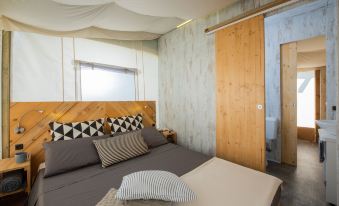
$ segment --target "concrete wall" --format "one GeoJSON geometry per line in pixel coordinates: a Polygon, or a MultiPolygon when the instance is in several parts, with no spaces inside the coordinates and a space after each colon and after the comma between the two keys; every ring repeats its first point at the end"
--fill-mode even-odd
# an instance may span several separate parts
{"type": "MultiPolygon", "coordinates": [[[[332,106],[336,105],[336,91],[337,93],[336,84],[337,69],[336,54],[336,34],[337,30],[336,25],[336,0],[319,0],[275,15],[265,18],[265,60],[266,104],[266,116],[275,117],[281,120],[281,109],[280,104],[281,100],[280,85],[280,45],[285,43],[312,38],[317,36],[324,35],[326,38],[326,59],[327,69],[326,73],[327,77],[327,112],[327,119],[335,119],[336,113],[332,110],[332,106]]],[[[278,139],[273,146],[273,152],[268,154],[268,159],[275,160],[280,162],[281,158],[281,141],[280,134],[278,139]]]]}
{"type": "MultiPolygon", "coordinates": [[[[337,205],[339,205],[339,134],[339,112],[337,112],[337,205]]],[[[337,51],[339,51],[339,13],[337,10],[337,23],[336,21],[337,27],[337,37],[336,35],[337,43],[337,51]]],[[[339,108],[339,86],[338,82],[339,80],[339,71],[337,74],[337,108],[339,108]]],[[[337,66],[339,66],[339,55],[337,54],[336,56],[337,66]]],[[[337,0],[337,7],[339,7],[339,0],[337,0]]]]}
{"type": "MultiPolygon", "coordinates": [[[[160,116],[159,123],[161,127],[168,127],[177,131],[179,143],[191,149],[208,154],[215,154],[215,59],[214,35],[206,35],[203,30],[207,27],[240,14],[256,6],[253,2],[243,0],[204,18],[197,19],[186,25],[163,36],[159,40],[159,112],[160,116]]],[[[335,17],[335,0],[305,0],[298,3],[297,8],[284,8],[277,12],[272,13],[266,22],[266,82],[267,116],[274,116],[280,119],[280,53],[279,44],[308,38],[320,35],[326,35],[328,51],[327,57],[329,82],[328,87],[328,105],[336,104],[335,64],[334,59],[335,54],[334,43],[335,27],[334,23],[335,17]],[[305,14],[305,9],[310,8],[309,4],[322,4],[319,8],[305,14]],[[277,22],[276,26],[268,22],[277,22]]],[[[275,152],[267,155],[269,159],[280,161],[280,138],[274,145],[275,152]]],[[[329,118],[334,118],[334,112],[327,110],[329,118]]],[[[270,2],[267,0],[259,2],[262,4],[270,2]]]]}
{"type": "MultiPolygon", "coordinates": [[[[163,36],[159,40],[159,112],[160,116],[159,123],[161,127],[167,127],[173,129],[177,132],[179,144],[183,145],[193,150],[202,152],[208,154],[215,154],[215,131],[216,127],[215,118],[215,52],[215,44],[214,35],[205,35],[204,29],[249,10],[260,5],[254,5],[252,0],[243,0],[204,18],[197,19],[186,25],[163,36]]],[[[261,4],[269,2],[268,0],[260,1],[261,4]]]]}

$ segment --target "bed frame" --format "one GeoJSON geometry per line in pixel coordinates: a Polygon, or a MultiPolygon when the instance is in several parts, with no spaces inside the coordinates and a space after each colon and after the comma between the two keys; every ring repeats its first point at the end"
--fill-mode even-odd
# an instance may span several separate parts
{"type": "MultiPolygon", "coordinates": [[[[69,122],[91,120],[107,117],[116,117],[130,115],[134,115],[139,113],[143,113],[143,122],[145,126],[152,126],[156,123],[155,105],[155,101],[128,101],[124,102],[13,102],[10,106],[9,142],[10,157],[13,157],[15,153],[15,144],[24,144],[24,151],[31,153],[32,157],[32,176],[35,176],[40,163],[44,162],[44,152],[42,144],[51,140],[48,123],[53,121],[64,122],[69,122]],[[21,134],[16,134],[15,129],[18,125],[21,117],[21,124],[26,130],[21,134]],[[43,110],[43,113],[35,112],[29,112],[36,110],[43,110]],[[27,113],[24,117],[23,115],[27,113]]],[[[106,133],[109,129],[106,124],[106,133]]]]}

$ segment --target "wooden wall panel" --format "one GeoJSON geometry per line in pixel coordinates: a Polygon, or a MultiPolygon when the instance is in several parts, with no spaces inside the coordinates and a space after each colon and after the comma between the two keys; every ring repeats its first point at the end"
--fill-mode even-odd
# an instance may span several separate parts
{"type": "MultiPolygon", "coordinates": [[[[321,67],[315,71],[316,99],[316,120],[323,119],[327,119],[326,110],[326,67],[321,67]]],[[[318,142],[319,138],[319,134],[317,130],[318,129],[319,129],[318,125],[315,125],[316,130],[315,133],[315,142],[318,142]]]]}
{"type": "Polygon", "coordinates": [[[3,31],[2,34],[2,54],[1,59],[2,57],[1,74],[1,98],[2,112],[1,110],[2,116],[2,157],[5,158],[9,156],[9,122],[9,118],[10,96],[10,64],[11,42],[11,32],[9,31],[3,31]]]}
{"type": "Polygon", "coordinates": [[[320,119],[327,119],[326,110],[326,67],[324,67],[324,68],[320,70],[320,119]]]}
{"type": "Polygon", "coordinates": [[[265,171],[265,98],[264,75],[264,39],[263,16],[259,16],[226,28],[216,33],[216,63],[217,67],[216,76],[217,95],[216,132],[216,152],[218,157],[261,171],[265,171]],[[261,104],[261,109],[256,107],[261,104]]]}
{"type": "Polygon", "coordinates": [[[315,83],[315,120],[319,120],[320,118],[320,95],[321,97],[320,92],[320,70],[316,70],[314,71],[315,83]]]}
{"type": "Polygon", "coordinates": [[[312,142],[315,142],[316,140],[316,132],[315,128],[302,127],[298,127],[297,129],[298,139],[305,140],[312,142]]]}
{"type": "Polygon", "coordinates": [[[155,102],[151,101],[140,101],[136,102],[29,102],[11,103],[10,110],[10,136],[9,140],[10,144],[10,156],[14,156],[15,152],[15,144],[24,144],[24,151],[28,152],[32,154],[32,171],[35,176],[39,164],[44,161],[44,153],[42,145],[43,143],[51,140],[48,124],[53,121],[68,122],[91,120],[107,117],[115,117],[129,115],[134,115],[139,113],[143,114],[145,126],[151,126],[155,124],[155,102]],[[16,134],[14,130],[23,114],[33,110],[41,110],[45,111],[41,114],[37,112],[31,112],[22,119],[21,124],[25,129],[25,132],[21,134],[16,134]]]}
{"type": "MultiPolygon", "coordinates": [[[[321,115],[321,97],[320,78],[320,72],[322,72],[318,69],[314,71],[315,73],[315,120],[319,120],[321,115]]],[[[319,128],[317,124],[315,122],[314,137],[312,140],[307,139],[311,137],[309,137],[309,130],[301,129],[298,126],[298,139],[305,139],[311,141],[317,142],[319,138],[319,135],[317,131],[319,128]]]]}
{"type": "Polygon", "coordinates": [[[281,106],[282,110],[281,133],[281,144],[282,162],[287,164],[296,165],[297,163],[297,46],[295,42],[281,45],[281,106]]]}

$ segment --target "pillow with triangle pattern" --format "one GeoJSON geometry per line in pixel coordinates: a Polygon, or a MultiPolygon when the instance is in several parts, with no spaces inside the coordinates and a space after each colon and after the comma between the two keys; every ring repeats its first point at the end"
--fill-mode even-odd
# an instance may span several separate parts
{"type": "Polygon", "coordinates": [[[133,131],[138,130],[144,128],[143,122],[143,118],[141,114],[136,114],[138,115],[123,116],[121,117],[107,118],[107,122],[110,127],[111,131],[111,134],[133,131]]]}
{"type": "Polygon", "coordinates": [[[101,119],[85,121],[81,122],[75,122],[65,123],[53,122],[49,123],[50,131],[50,133],[52,137],[52,141],[66,140],[70,140],[74,139],[81,138],[96,136],[100,136],[104,135],[104,118],[101,118],[101,119]]]}

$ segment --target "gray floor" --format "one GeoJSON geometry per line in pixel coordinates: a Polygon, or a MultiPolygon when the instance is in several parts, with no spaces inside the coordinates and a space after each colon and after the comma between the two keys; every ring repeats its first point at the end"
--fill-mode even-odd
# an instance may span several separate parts
{"type": "Polygon", "coordinates": [[[270,162],[268,163],[267,172],[272,175],[278,177],[283,180],[282,194],[281,201],[281,206],[324,206],[328,205],[325,201],[325,187],[323,181],[323,167],[322,163],[319,163],[318,152],[318,145],[305,141],[298,141],[298,157],[297,162],[298,166],[294,167],[286,165],[281,165],[276,163],[270,162]]]}

